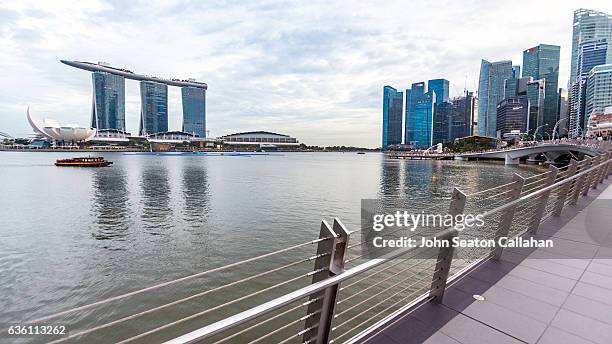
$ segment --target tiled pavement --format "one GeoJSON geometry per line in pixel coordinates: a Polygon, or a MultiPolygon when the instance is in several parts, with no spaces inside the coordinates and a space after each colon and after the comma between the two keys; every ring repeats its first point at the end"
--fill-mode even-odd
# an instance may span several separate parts
{"type": "Polygon", "coordinates": [[[506,249],[500,261],[489,260],[455,283],[447,290],[442,304],[427,303],[416,310],[402,316],[362,341],[369,343],[427,343],[431,344],[514,343],[538,343],[547,344],[570,343],[591,343],[612,344],[612,186],[610,179],[587,196],[580,199],[578,206],[565,208],[561,217],[551,219],[541,225],[537,238],[553,237],[555,248],[525,249],[506,249]],[[475,294],[484,296],[485,301],[476,301],[475,294]]]}

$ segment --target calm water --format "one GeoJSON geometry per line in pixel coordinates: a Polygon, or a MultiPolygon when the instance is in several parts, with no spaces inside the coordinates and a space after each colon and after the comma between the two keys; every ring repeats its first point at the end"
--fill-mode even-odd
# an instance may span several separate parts
{"type": "MultiPolygon", "coordinates": [[[[528,176],[531,172],[501,165],[448,161],[406,161],[390,160],[377,153],[358,155],[354,153],[295,153],[245,157],[235,156],[165,156],[112,153],[99,154],[114,162],[113,167],[92,169],[54,167],[54,159],[84,154],[71,153],[0,152],[0,323],[3,331],[0,342],[4,342],[6,324],[22,322],[115,295],[314,239],[318,234],[321,220],[339,217],[350,230],[358,229],[361,198],[409,197],[425,205],[449,196],[453,185],[470,192],[509,181],[515,171],[528,176]]],[[[198,280],[98,309],[81,312],[56,320],[70,325],[74,331],[176,299],[243,276],[291,261],[291,255],[258,262],[250,267],[234,269],[211,278],[198,280]]],[[[201,310],[204,306],[235,297],[231,291],[221,296],[210,297],[164,312],[163,316],[145,319],[109,334],[93,334],[87,342],[117,340],[150,328],[152,321],[168,322],[201,310]]],[[[214,314],[217,318],[229,314],[238,308],[229,307],[214,314]]],[[[252,282],[247,288],[261,287],[265,282],[252,282]]],[[[153,336],[144,342],[158,340],[153,336]]]]}

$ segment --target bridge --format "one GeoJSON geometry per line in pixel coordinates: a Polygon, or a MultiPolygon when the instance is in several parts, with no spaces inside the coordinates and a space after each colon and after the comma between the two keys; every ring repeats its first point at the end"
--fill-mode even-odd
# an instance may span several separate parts
{"type": "Polygon", "coordinates": [[[477,160],[481,159],[494,160],[504,160],[506,165],[519,164],[520,160],[524,158],[528,160],[534,161],[537,156],[543,154],[550,163],[564,155],[568,155],[574,158],[589,156],[597,156],[600,152],[611,148],[610,142],[606,141],[601,142],[593,141],[568,141],[562,142],[540,142],[518,147],[500,148],[476,152],[456,153],[441,153],[425,151],[395,151],[388,153],[389,158],[420,160],[426,159],[443,160],[453,159],[458,160],[477,160]]]}
{"type": "Polygon", "coordinates": [[[575,157],[580,154],[588,156],[595,156],[599,154],[599,147],[580,144],[560,143],[543,143],[539,144],[521,147],[480,152],[456,154],[454,158],[459,160],[482,159],[503,159],[506,165],[518,164],[521,158],[530,157],[533,159],[540,154],[544,154],[549,161],[555,161],[560,155],[570,154],[575,157]]]}
{"type": "Polygon", "coordinates": [[[579,161],[573,160],[564,168],[550,167],[547,171],[527,177],[515,174],[511,182],[467,194],[455,187],[451,197],[435,201],[421,212],[458,215],[465,214],[482,214],[485,225],[474,232],[456,225],[421,234],[421,239],[451,242],[456,239],[512,240],[516,246],[457,248],[451,246],[398,248],[371,259],[364,248],[370,237],[361,237],[359,229],[348,230],[337,217],[331,224],[322,220],[318,238],[222,266],[34,319],[26,323],[65,323],[78,318],[68,335],[53,337],[52,343],[110,341],[121,343],[317,343],[530,343],[612,343],[612,250],[609,203],[612,198],[612,150],[579,161]],[[151,294],[162,288],[172,288],[176,295],[172,301],[159,300],[151,294]],[[521,247],[524,240],[552,241],[555,246],[521,247]],[[187,282],[198,283],[200,291],[186,295],[180,286],[187,282]],[[229,281],[226,272],[243,268],[246,275],[229,281]],[[257,264],[266,260],[276,262],[275,267],[262,270],[257,264]],[[143,301],[138,308],[129,307],[128,297],[143,301]],[[95,325],[82,325],[89,316],[95,325]]]}

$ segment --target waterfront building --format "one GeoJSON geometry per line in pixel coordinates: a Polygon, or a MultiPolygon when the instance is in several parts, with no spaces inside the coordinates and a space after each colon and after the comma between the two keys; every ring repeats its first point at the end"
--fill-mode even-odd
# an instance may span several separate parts
{"type": "Polygon", "coordinates": [[[587,83],[585,112],[587,119],[591,114],[598,113],[604,113],[604,111],[607,107],[612,106],[612,64],[606,64],[604,65],[595,66],[590,72],[587,83]]]}
{"type": "Polygon", "coordinates": [[[505,84],[505,80],[513,78],[514,74],[511,61],[507,60],[495,62],[490,62],[483,59],[481,63],[478,90],[479,103],[478,110],[478,135],[494,137],[496,134],[496,116],[497,104],[504,98],[505,84]]]}
{"type": "Polygon", "coordinates": [[[168,131],[168,85],[152,81],[140,81],[141,105],[141,117],[139,135],[144,136],[168,131]]]}
{"type": "Polygon", "coordinates": [[[513,68],[513,78],[515,79],[519,79],[521,76],[520,71],[521,73],[521,66],[519,65],[513,65],[512,70],[513,68]]]}
{"type": "Polygon", "coordinates": [[[121,131],[125,131],[125,80],[123,76],[101,71],[96,71],[92,73],[93,89],[92,111],[91,122],[91,127],[98,129],[113,129],[121,131]]]}
{"type": "Polygon", "coordinates": [[[26,117],[34,132],[51,142],[56,142],[76,144],[77,143],[91,140],[96,133],[96,128],[91,128],[81,127],[77,125],[60,125],[57,121],[50,119],[40,119],[34,115],[30,114],[29,106],[26,112],[26,117]]]}
{"type": "MultiPolygon", "coordinates": [[[[579,135],[583,132],[587,121],[584,107],[585,105],[584,99],[586,87],[583,84],[594,64],[590,68],[584,64],[586,59],[581,57],[588,50],[585,46],[600,41],[612,42],[612,15],[598,11],[580,8],[574,12],[572,42],[571,67],[569,82],[569,106],[570,136],[575,137],[579,135]]],[[[606,49],[604,62],[599,64],[612,63],[612,49],[606,49]]],[[[599,50],[599,54],[603,53],[599,50]]]]}
{"type": "Polygon", "coordinates": [[[436,104],[440,104],[444,102],[449,102],[449,81],[445,79],[433,79],[428,81],[427,85],[428,89],[428,92],[434,91],[436,94],[436,104]]]}
{"type": "Polygon", "coordinates": [[[608,106],[610,107],[606,107],[604,111],[600,113],[592,113],[589,117],[588,128],[586,136],[592,138],[599,137],[603,137],[608,139],[612,139],[612,106],[608,106]]]}
{"type": "Polygon", "coordinates": [[[409,144],[414,141],[413,132],[410,128],[412,120],[412,116],[414,112],[414,104],[416,104],[416,100],[423,96],[425,92],[425,82],[418,82],[412,84],[410,89],[406,89],[405,113],[404,124],[404,143],[409,144]]]}
{"type": "Polygon", "coordinates": [[[182,87],[181,90],[182,96],[183,120],[182,131],[189,133],[202,138],[206,137],[206,101],[205,103],[206,90],[202,88],[190,87],[182,87]]]}
{"type": "Polygon", "coordinates": [[[541,130],[550,134],[559,117],[558,110],[558,87],[560,47],[555,45],[542,44],[528,49],[523,52],[523,58],[522,77],[532,77],[536,80],[545,80],[544,101],[541,117],[540,125],[549,124],[541,130]]]}
{"type": "Polygon", "coordinates": [[[141,103],[140,133],[150,134],[167,130],[168,115],[167,110],[167,86],[182,87],[183,113],[183,130],[200,137],[206,137],[205,110],[205,95],[207,88],[207,84],[191,79],[183,80],[174,78],[170,79],[138,74],[126,69],[113,67],[103,62],[95,63],[76,61],[60,60],[63,64],[92,72],[93,84],[92,119],[91,123],[92,127],[102,130],[116,130],[125,133],[125,79],[141,81],[141,100],[148,100],[149,104],[141,103]],[[148,115],[154,116],[151,118],[144,118],[148,115]],[[165,88],[165,96],[161,95],[165,88]],[[143,95],[143,85],[145,85],[144,95],[143,95]]]}
{"type": "Polygon", "coordinates": [[[413,105],[413,111],[410,118],[409,129],[409,137],[413,139],[405,143],[412,145],[416,148],[421,149],[426,149],[430,147],[434,144],[433,139],[434,139],[433,132],[434,110],[436,99],[435,91],[428,91],[418,98],[413,105]]]}
{"type": "Polygon", "coordinates": [[[384,86],[383,91],[383,117],[382,140],[382,150],[389,146],[403,143],[402,142],[402,118],[403,96],[403,92],[399,92],[394,88],[390,86],[384,86]]]}
{"type": "Polygon", "coordinates": [[[501,139],[507,139],[511,137],[517,137],[527,132],[528,119],[529,115],[529,98],[525,95],[508,97],[498,104],[497,109],[497,137],[501,139]]]}
{"type": "Polygon", "coordinates": [[[293,147],[301,145],[298,140],[288,135],[275,133],[266,131],[252,131],[250,132],[244,132],[226,135],[218,138],[225,145],[245,147],[251,146],[256,147],[273,148],[277,146],[280,147],[293,147]]]}

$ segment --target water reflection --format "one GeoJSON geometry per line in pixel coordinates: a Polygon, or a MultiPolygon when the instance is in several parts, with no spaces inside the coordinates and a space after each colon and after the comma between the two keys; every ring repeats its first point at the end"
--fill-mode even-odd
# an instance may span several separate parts
{"type": "Polygon", "coordinates": [[[170,203],[170,195],[171,191],[168,172],[167,168],[163,165],[152,165],[142,170],[141,179],[142,201],[142,212],[141,217],[143,229],[153,234],[161,234],[166,228],[175,226],[171,220],[172,209],[170,203]]]}
{"type": "Polygon", "coordinates": [[[132,223],[130,219],[130,207],[127,177],[123,169],[113,168],[102,168],[93,170],[92,182],[93,196],[93,200],[91,210],[96,225],[93,234],[96,239],[103,240],[126,236],[132,223]]]}
{"type": "Polygon", "coordinates": [[[184,159],[183,161],[182,176],[184,205],[183,218],[190,228],[201,228],[205,223],[210,210],[209,198],[210,200],[208,177],[206,168],[202,161],[198,160],[197,161],[184,159]]]}

